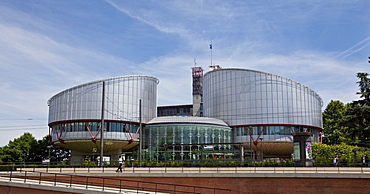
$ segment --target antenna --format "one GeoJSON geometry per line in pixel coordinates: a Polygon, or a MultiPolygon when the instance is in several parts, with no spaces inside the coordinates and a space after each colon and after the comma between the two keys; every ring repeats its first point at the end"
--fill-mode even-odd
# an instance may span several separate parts
{"type": "Polygon", "coordinates": [[[196,59],[195,57],[194,59],[194,67],[196,67],[197,66],[196,59]]]}

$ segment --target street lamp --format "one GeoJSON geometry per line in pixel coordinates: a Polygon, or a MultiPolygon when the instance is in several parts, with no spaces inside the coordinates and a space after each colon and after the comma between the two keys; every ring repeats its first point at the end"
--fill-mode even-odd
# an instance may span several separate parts
{"type": "Polygon", "coordinates": [[[48,165],[48,167],[49,169],[51,160],[50,155],[50,150],[52,146],[50,145],[51,146],[47,146],[48,150],[48,161],[49,159],[48,165]]]}
{"type": "Polygon", "coordinates": [[[262,163],[263,161],[263,145],[262,141],[263,143],[263,138],[259,138],[261,141],[261,153],[262,163]]]}

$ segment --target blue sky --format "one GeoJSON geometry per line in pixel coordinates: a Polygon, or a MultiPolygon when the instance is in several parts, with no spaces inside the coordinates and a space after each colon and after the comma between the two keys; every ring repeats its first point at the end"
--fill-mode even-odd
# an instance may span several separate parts
{"type": "Polygon", "coordinates": [[[346,1],[331,0],[321,1],[251,1],[237,0],[233,1],[211,0],[164,1],[138,0],[134,1],[122,0],[66,0],[60,1],[40,0],[1,0],[0,8],[0,146],[6,145],[9,141],[20,136],[25,132],[29,132],[39,139],[48,134],[47,121],[48,113],[47,100],[56,93],[71,87],[88,82],[111,77],[130,75],[149,75],[157,77],[160,81],[158,88],[158,105],[188,104],[192,102],[191,91],[191,69],[194,65],[194,59],[206,72],[211,61],[209,45],[212,41],[212,62],[225,68],[241,68],[257,70],[272,73],[298,81],[317,92],[324,99],[324,107],[331,100],[340,100],[346,103],[358,99],[356,77],[357,72],[369,72],[368,56],[370,56],[370,2],[350,0],[346,1]]]}

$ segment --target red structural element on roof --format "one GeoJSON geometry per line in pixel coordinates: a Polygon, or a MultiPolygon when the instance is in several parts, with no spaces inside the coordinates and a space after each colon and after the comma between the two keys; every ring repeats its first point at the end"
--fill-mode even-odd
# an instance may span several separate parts
{"type": "Polygon", "coordinates": [[[98,129],[95,135],[93,135],[91,131],[85,122],[85,128],[89,131],[91,138],[94,143],[96,143],[96,138],[99,133],[101,129],[101,128],[98,129]]]}
{"type": "Polygon", "coordinates": [[[192,77],[203,77],[203,69],[200,67],[192,67],[192,77]]]}
{"type": "Polygon", "coordinates": [[[130,144],[134,142],[134,139],[136,139],[136,137],[140,129],[140,128],[139,126],[135,134],[134,135],[134,136],[131,135],[130,130],[127,124],[126,123],[125,129],[126,127],[126,132],[128,132],[130,136],[130,140],[129,140],[128,144],[130,144]]]}
{"type": "Polygon", "coordinates": [[[248,134],[253,141],[253,143],[256,147],[258,145],[258,141],[261,135],[266,128],[266,126],[263,126],[263,128],[260,132],[256,140],[254,140],[254,139],[251,134],[250,135],[249,128],[248,130],[245,126],[244,129],[248,134]]]}

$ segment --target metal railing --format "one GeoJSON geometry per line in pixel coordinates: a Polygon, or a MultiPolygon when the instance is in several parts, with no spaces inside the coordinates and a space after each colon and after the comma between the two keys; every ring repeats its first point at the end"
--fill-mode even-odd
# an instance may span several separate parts
{"type": "MultiPolygon", "coordinates": [[[[142,161],[142,167],[208,167],[255,167],[253,166],[262,167],[271,167],[275,166],[286,167],[294,167],[294,161],[287,159],[270,158],[266,158],[262,161],[258,160],[245,159],[242,164],[240,159],[209,159],[187,160],[178,160],[154,161],[142,161]]],[[[62,161],[53,161],[49,163],[33,162],[0,162],[0,166],[30,167],[31,166],[37,168],[43,167],[56,168],[74,167],[79,168],[95,168],[100,167],[94,162],[88,162],[81,164],[68,164],[62,161]]],[[[365,164],[363,164],[361,159],[340,159],[340,167],[365,167],[365,164]]],[[[312,159],[313,166],[322,167],[332,167],[332,159],[312,159]]],[[[133,160],[131,161],[126,161],[125,164],[126,167],[138,167],[139,165],[137,160],[133,160]]],[[[114,161],[109,164],[106,164],[102,167],[115,167],[118,165],[118,161],[114,161]]]]}
{"type": "Polygon", "coordinates": [[[9,181],[20,181],[24,183],[32,182],[32,183],[53,185],[54,186],[60,186],[73,188],[90,189],[106,191],[111,190],[119,192],[119,193],[124,192],[147,193],[149,192],[158,193],[190,193],[188,194],[197,193],[212,193],[216,194],[231,193],[231,189],[226,189],[205,187],[193,186],[177,184],[159,183],[156,182],[140,181],[112,178],[68,174],[58,173],[53,173],[33,171],[27,171],[23,170],[18,172],[16,171],[11,171],[8,173],[4,173],[0,174],[0,177],[4,178],[8,178],[9,181]]]}
{"type": "MultiPolygon", "coordinates": [[[[163,174],[164,173],[171,174],[178,173],[176,174],[191,173],[201,174],[212,173],[276,173],[292,173],[296,174],[303,173],[351,173],[370,174],[370,168],[366,167],[137,167],[133,168],[126,168],[123,174],[131,174],[129,175],[146,173],[151,174],[159,173],[163,174]]],[[[73,174],[94,173],[103,173],[107,174],[111,173],[115,173],[116,168],[78,168],[72,167],[70,168],[39,168],[35,169],[27,168],[19,168],[20,171],[27,170],[49,173],[69,173],[73,174]]]]}
{"type": "MultiPolygon", "coordinates": [[[[298,173],[302,172],[302,167],[296,167],[292,161],[286,162],[287,161],[279,162],[272,160],[266,160],[262,162],[255,162],[251,160],[246,160],[244,164],[240,165],[235,163],[230,163],[236,165],[221,165],[225,164],[226,160],[214,160],[212,161],[207,160],[199,162],[209,162],[210,165],[192,165],[188,163],[191,161],[170,161],[161,165],[155,166],[146,166],[140,167],[134,163],[126,163],[126,173],[170,173],[176,171],[176,173],[190,173],[197,172],[195,173],[219,172],[223,172],[227,171],[231,173],[237,173],[265,172],[285,172],[298,173]]],[[[100,167],[87,165],[76,165],[56,164],[48,165],[37,163],[0,163],[1,171],[27,170],[38,171],[42,169],[43,172],[62,173],[97,173],[114,172],[116,166],[106,166],[100,167]]],[[[317,172],[328,172],[332,173],[339,172],[346,172],[351,171],[355,173],[369,173],[370,168],[366,164],[362,164],[360,160],[352,160],[346,159],[340,160],[340,165],[335,167],[332,166],[332,159],[315,159],[312,167],[304,167],[304,171],[317,172]]]]}

